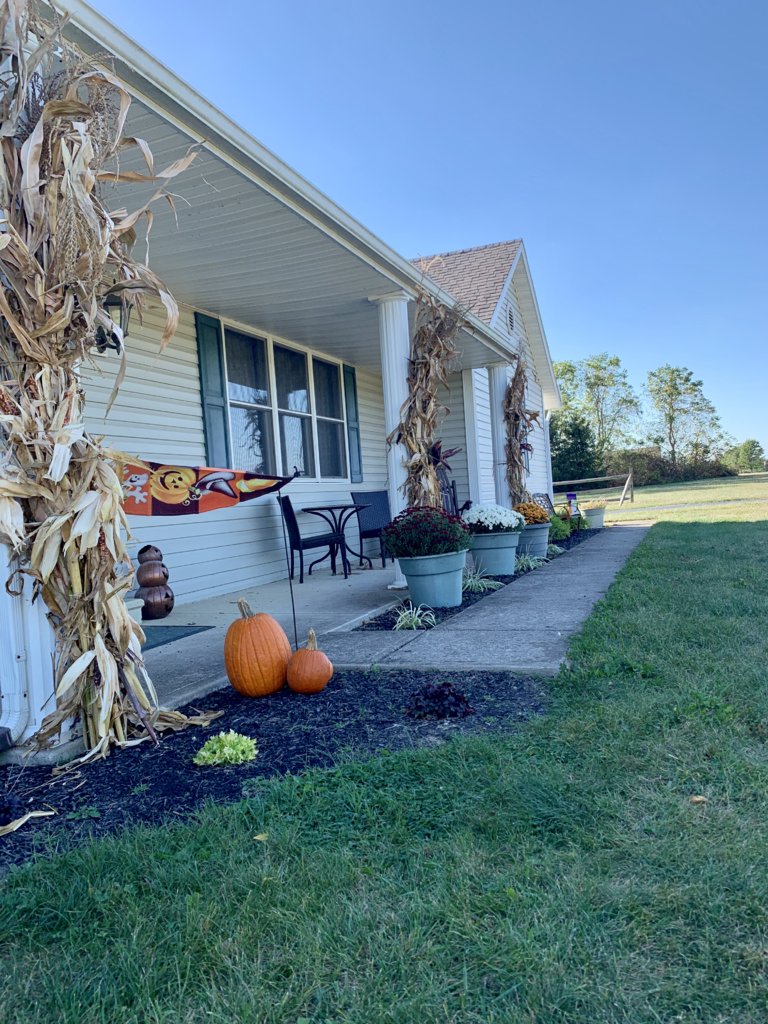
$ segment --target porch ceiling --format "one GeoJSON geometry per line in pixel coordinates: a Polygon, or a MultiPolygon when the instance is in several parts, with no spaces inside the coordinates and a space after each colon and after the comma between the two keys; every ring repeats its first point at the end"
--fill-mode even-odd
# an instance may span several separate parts
{"type": "MultiPolygon", "coordinates": [[[[396,253],[145,51],[84,0],[57,0],[57,8],[71,16],[63,33],[85,53],[113,55],[115,70],[135,98],[127,130],[151,143],[158,169],[182,155],[193,141],[203,148],[190,170],[170,184],[184,198],[177,203],[177,225],[170,210],[158,207],[151,242],[151,264],[182,302],[322,350],[361,366],[379,367],[378,312],[368,297],[404,290],[413,296],[421,283],[419,272],[403,257],[396,253]]],[[[514,357],[504,336],[470,315],[472,330],[460,339],[464,368],[514,357]]],[[[139,198],[142,191],[122,187],[115,192],[115,205],[122,207],[139,198]]],[[[429,281],[444,302],[451,298],[429,281]]]]}
{"type": "MultiPolygon", "coordinates": [[[[171,183],[176,209],[158,203],[149,243],[150,263],[180,302],[317,349],[359,366],[379,367],[378,309],[368,298],[397,290],[401,285],[209,149],[203,149],[189,169],[171,183]]],[[[196,139],[136,99],[129,115],[127,133],[146,140],[153,152],[158,170],[182,156],[196,139]]],[[[462,367],[479,366],[499,358],[478,339],[467,333],[461,340],[462,367]]],[[[119,185],[106,190],[116,207],[141,203],[148,191],[147,187],[119,185]]],[[[122,169],[143,170],[138,153],[124,157],[122,169]]]]}
{"type": "MultiPolygon", "coordinates": [[[[162,277],[178,301],[324,351],[363,365],[379,365],[377,311],[367,297],[393,290],[393,282],[215,154],[202,149],[190,168],[169,185],[177,196],[175,217],[168,204],[158,204],[150,238],[150,265],[162,277]]],[[[149,142],[158,169],[183,156],[194,139],[136,100],[129,115],[128,132],[149,142]]],[[[114,189],[115,204],[130,206],[144,199],[145,189],[121,185],[114,189]]],[[[136,157],[122,166],[139,170],[136,157]]]]}

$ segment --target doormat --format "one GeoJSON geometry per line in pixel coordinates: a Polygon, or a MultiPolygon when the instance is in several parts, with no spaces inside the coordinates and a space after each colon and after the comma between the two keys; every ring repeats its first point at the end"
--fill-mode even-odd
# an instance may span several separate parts
{"type": "Polygon", "coordinates": [[[212,626],[180,625],[141,625],[147,639],[142,650],[146,651],[158,647],[212,628],[212,626]]]}

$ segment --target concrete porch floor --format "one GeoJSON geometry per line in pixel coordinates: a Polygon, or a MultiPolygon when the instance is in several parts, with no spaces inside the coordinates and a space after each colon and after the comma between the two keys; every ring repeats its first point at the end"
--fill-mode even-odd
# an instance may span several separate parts
{"type": "MultiPolygon", "coordinates": [[[[160,703],[166,706],[179,706],[227,683],[223,657],[223,645],[227,627],[238,616],[237,600],[243,596],[255,612],[265,612],[278,619],[293,644],[293,628],[288,580],[284,579],[267,585],[240,589],[234,592],[177,606],[167,618],[143,624],[157,627],[188,625],[208,626],[212,628],[147,651],[145,657],[148,670],[157,690],[160,703]]],[[[304,643],[309,626],[319,634],[327,633],[397,603],[408,592],[387,590],[394,577],[394,568],[390,562],[384,570],[374,562],[373,569],[361,569],[353,565],[351,575],[345,580],[341,571],[334,577],[329,570],[317,570],[301,584],[293,580],[299,643],[304,643]]]]}

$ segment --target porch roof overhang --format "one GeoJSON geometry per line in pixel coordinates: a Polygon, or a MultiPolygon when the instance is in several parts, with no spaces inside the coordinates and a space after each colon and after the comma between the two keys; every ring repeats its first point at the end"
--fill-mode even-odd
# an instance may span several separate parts
{"type": "MultiPolygon", "coordinates": [[[[116,72],[134,98],[126,131],[149,142],[158,169],[181,157],[194,142],[201,148],[192,166],[170,186],[179,196],[175,212],[158,205],[151,234],[150,263],[180,302],[325,352],[358,366],[380,367],[378,312],[371,298],[399,290],[414,298],[421,286],[448,305],[455,300],[394,251],[82,0],[57,0],[57,8],[70,14],[63,35],[87,55],[111,53],[116,72]]],[[[505,336],[470,314],[458,341],[461,368],[477,367],[516,357],[505,336]]],[[[115,192],[116,207],[142,201],[142,187],[121,185],[115,192]]],[[[121,166],[133,167],[128,157],[121,166]]]]}

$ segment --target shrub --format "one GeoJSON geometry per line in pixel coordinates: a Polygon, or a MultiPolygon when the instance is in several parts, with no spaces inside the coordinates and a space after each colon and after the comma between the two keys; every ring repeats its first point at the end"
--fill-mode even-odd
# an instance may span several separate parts
{"type": "Polygon", "coordinates": [[[676,464],[662,455],[660,449],[654,445],[641,448],[622,450],[609,453],[604,469],[605,475],[625,473],[632,470],[635,486],[646,486],[674,482],[732,476],[737,475],[737,471],[717,459],[678,460],[676,464]]]}
{"type": "Polygon", "coordinates": [[[549,542],[554,544],[559,541],[566,540],[570,535],[573,529],[572,523],[573,521],[555,514],[550,520],[549,542]]]}
{"type": "Polygon", "coordinates": [[[383,531],[385,544],[388,551],[394,558],[409,557],[421,557],[456,552],[469,549],[471,540],[469,530],[460,517],[454,516],[436,507],[425,506],[409,508],[400,513],[383,531]]]}

